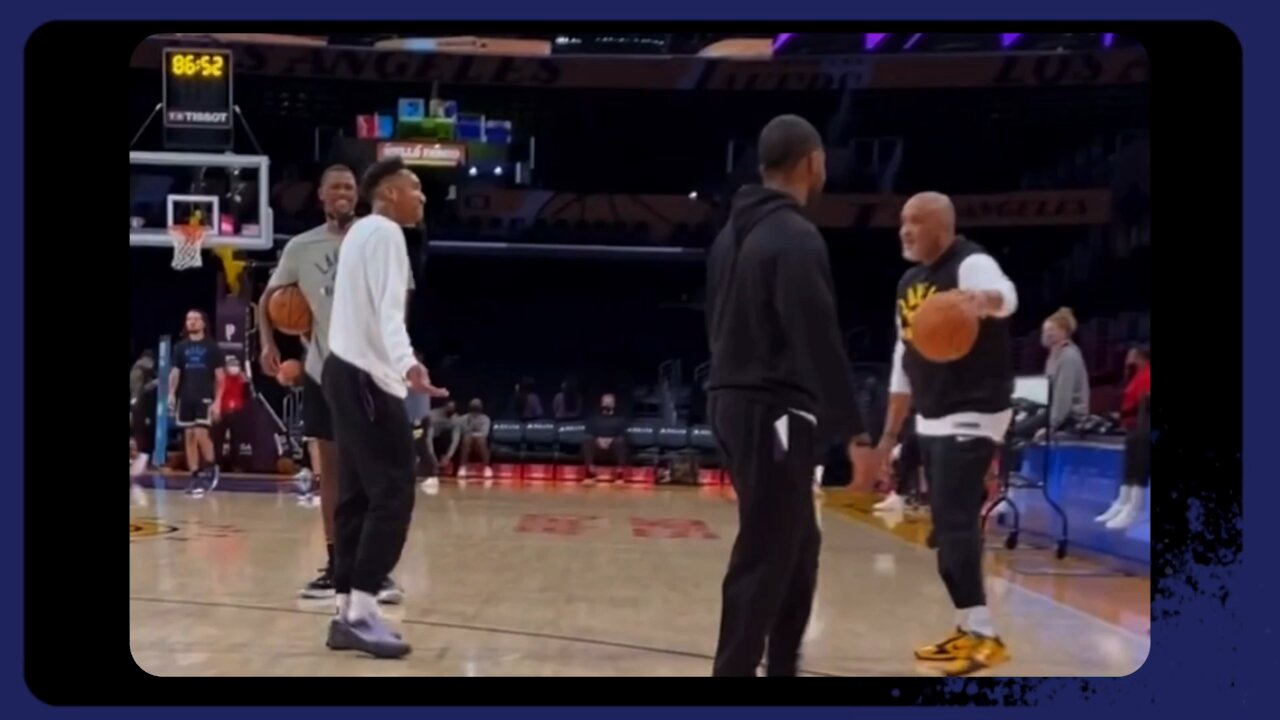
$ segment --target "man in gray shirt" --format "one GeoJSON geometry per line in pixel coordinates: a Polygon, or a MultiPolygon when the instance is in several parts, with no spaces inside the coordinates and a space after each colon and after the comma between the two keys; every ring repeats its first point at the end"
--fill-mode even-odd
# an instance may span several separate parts
{"type": "MultiPolygon", "coordinates": [[[[337,468],[337,453],[329,407],[321,389],[321,372],[329,352],[328,334],[333,302],[333,289],[340,246],[347,231],[356,218],[357,181],[353,171],[345,165],[333,165],[323,172],[318,193],[327,223],[294,237],[286,244],[276,268],[258,304],[258,318],[261,346],[261,367],[268,376],[276,376],[281,359],[267,307],[270,294],[283,286],[298,285],[313,314],[311,333],[303,339],[306,347],[302,408],[303,422],[314,481],[318,483],[328,560],[320,575],[304,586],[301,595],[309,600],[333,597],[334,514],[337,504],[337,477],[325,478],[337,468]]],[[[378,596],[379,601],[394,604],[402,601],[403,593],[389,579],[378,596]]]]}
{"type": "Polygon", "coordinates": [[[439,478],[442,468],[450,463],[460,444],[462,430],[456,410],[456,403],[450,400],[441,407],[430,409],[423,423],[422,447],[420,447],[420,458],[427,467],[428,476],[423,485],[424,490],[431,492],[439,488],[439,478]],[[438,459],[435,444],[436,438],[446,434],[450,434],[450,443],[442,459],[438,459]]]}

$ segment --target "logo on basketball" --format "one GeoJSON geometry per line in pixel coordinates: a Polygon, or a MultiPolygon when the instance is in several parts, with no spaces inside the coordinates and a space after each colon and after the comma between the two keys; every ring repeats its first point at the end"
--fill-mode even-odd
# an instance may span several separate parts
{"type": "Polygon", "coordinates": [[[903,342],[909,342],[912,338],[912,320],[925,300],[936,292],[936,287],[926,283],[917,283],[908,288],[905,297],[898,300],[903,342]]]}

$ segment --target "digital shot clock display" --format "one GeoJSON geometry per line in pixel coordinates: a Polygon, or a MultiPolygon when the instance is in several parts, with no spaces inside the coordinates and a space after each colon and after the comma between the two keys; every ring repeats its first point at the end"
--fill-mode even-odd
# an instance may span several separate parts
{"type": "Polygon", "coordinates": [[[163,115],[165,128],[196,128],[230,130],[233,126],[233,96],[232,55],[229,50],[209,48],[196,49],[182,48],[165,48],[163,61],[163,115]]]}

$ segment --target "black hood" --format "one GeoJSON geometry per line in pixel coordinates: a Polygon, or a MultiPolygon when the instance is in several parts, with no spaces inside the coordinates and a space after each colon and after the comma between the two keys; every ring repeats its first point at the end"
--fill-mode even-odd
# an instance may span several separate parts
{"type": "Polygon", "coordinates": [[[794,197],[783,192],[757,185],[748,185],[741,188],[733,197],[728,224],[735,238],[739,242],[748,235],[753,228],[770,215],[783,210],[790,210],[798,213],[802,211],[794,197]]]}

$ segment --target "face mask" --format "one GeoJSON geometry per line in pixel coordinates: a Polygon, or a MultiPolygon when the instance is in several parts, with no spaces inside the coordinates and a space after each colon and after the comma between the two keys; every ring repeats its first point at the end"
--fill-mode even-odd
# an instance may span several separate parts
{"type": "Polygon", "coordinates": [[[233,376],[241,374],[241,368],[238,366],[227,366],[226,370],[228,374],[233,376]]]}

